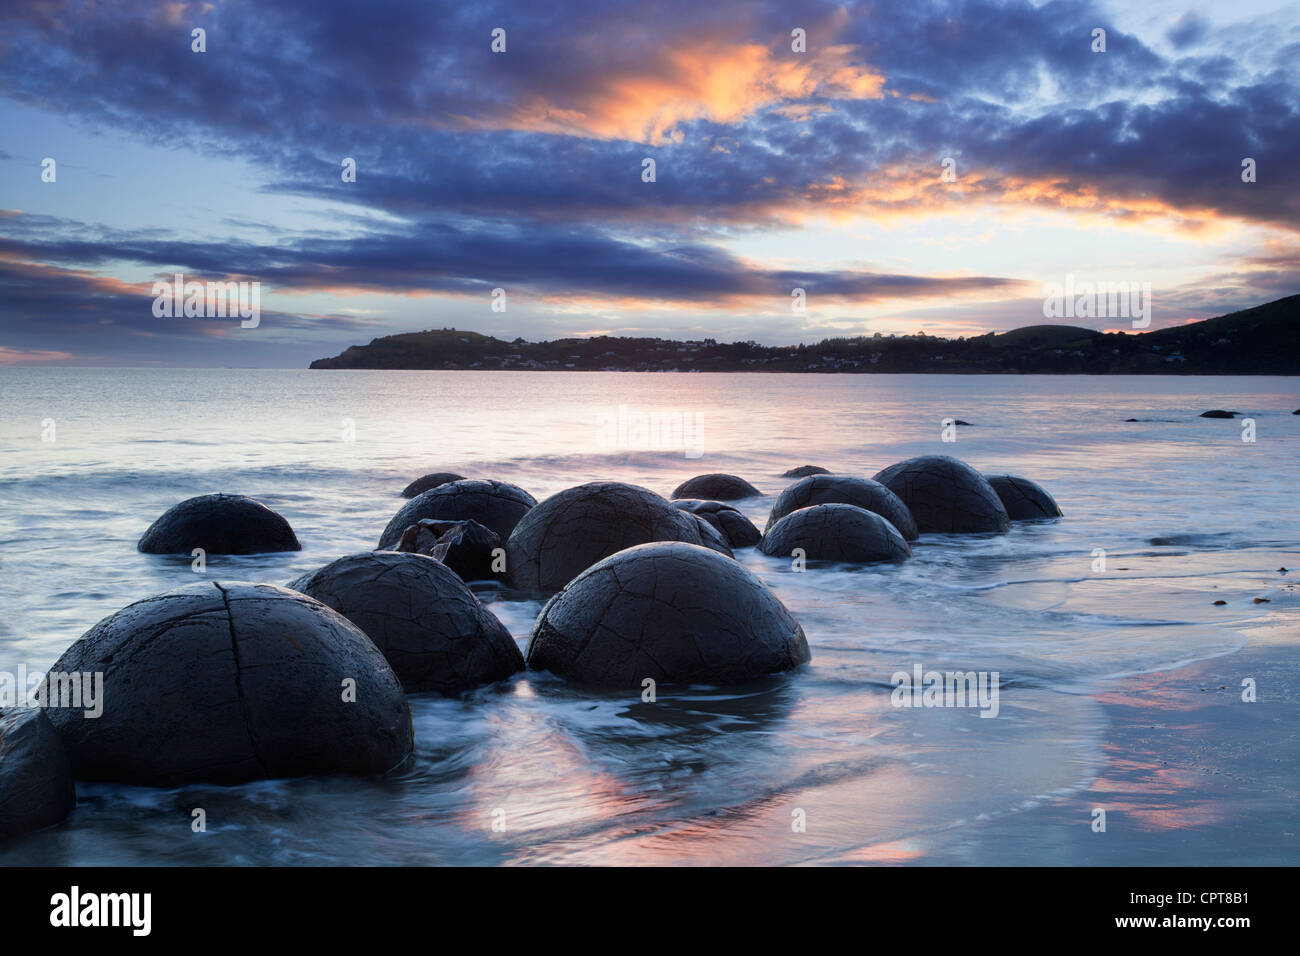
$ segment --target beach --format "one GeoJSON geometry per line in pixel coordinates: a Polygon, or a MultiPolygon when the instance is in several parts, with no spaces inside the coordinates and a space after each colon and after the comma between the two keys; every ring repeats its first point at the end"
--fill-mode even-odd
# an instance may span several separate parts
{"type": "MultiPolygon", "coordinates": [[[[83,782],[68,820],[0,850],[3,864],[735,864],[1226,865],[1300,862],[1296,722],[1300,701],[1300,539],[1291,480],[1300,440],[1296,378],[439,372],[0,368],[6,415],[0,427],[0,670],[47,669],[86,628],[134,600],[202,580],[286,583],[341,556],[374,548],[408,481],[439,470],[517,483],[539,500],[588,480],[628,481],[664,495],[690,476],[720,471],[748,479],[762,495],[735,503],[761,530],[787,469],[810,463],[864,478],[913,455],[951,454],[987,474],[1023,474],[1051,492],[1065,516],[996,535],[922,535],[909,562],[884,566],[809,565],[740,548],[735,559],[769,586],[805,631],[811,663],[740,687],[662,687],[655,702],[584,687],[547,672],[529,671],[457,696],[409,694],[416,748],[412,764],[391,778],[318,777],[163,789],[83,782]],[[300,552],[210,557],[201,575],[187,556],[141,555],[135,543],[152,521],[179,500],[213,491],[251,495],[286,517],[303,544],[300,552]],[[996,674],[997,709],[896,706],[894,675],[915,669],[996,674]],[[1255,442],[1243,442],[1242,421],[1199,418],[1208,408],[1234,409],[1253,422],[1255,442]],[[206,810],[206,832],[190,830],[193,808],[206,810]]],[[[473,589],[523,649],[542,600],[478,583],[473,589]]]]}

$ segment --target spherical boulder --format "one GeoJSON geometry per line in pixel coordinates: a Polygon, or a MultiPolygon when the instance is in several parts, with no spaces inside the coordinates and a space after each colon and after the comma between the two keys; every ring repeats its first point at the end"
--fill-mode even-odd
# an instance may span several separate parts
{"type": "Polygon", "coordinates": [[[0,709],[0,842],[61,822],[75,806],[75,789],[71,766],[60,736],[41,708],[21,706],[0,709]]]}
{"type": "Polygon", "coordinates": [[[878,514],[853,505],[838,503],[827,503],[799,509],[783,517],[765,532],[758,549],[771,556],[791,557],[798,548],[806,559],[862,563],[890,562],[899,563],[911,557],[912,553],[907,541],[891,523],[878,514]]]}
{"type": "Polygon", "coordinates": [[[527,656],[529,667],[548,670],[578,682],[613,687],[640,694],[646,677],[658,682],[726,684],[742,682],[799,666],[811,658],[803,630],[772,591],[743,566],[708,549],[683,542],[658,542],[629,548],[604,559],[575,578],[543,608],[532,629],[527,656]]]}
{"type": "Polygon", "coordinates": [[[1013,521],[1042,519],[1062,517],[1062,511],[1049,493],[1036,483],[1026,478],[1009,475],[985,475],[986,479],[993,488],[1013,521]]]}
{"type": "Polygon", "coordinates": [[[964,462],[947,456],[921,456],[892,465],[875,475],[874,479],[889,488],[904,502],[915,518],[918,530],[927,533],[1001,533],[1010,529],[1010,519],[999,497],[984,477],[964,462]]]}
{"type": "Polygon", "coordinates": [[[280,515],[259,501],[242,495],[208,494],[187,499],[173,506],[150,525],[138,542],[138,551],[155,554],[190,554],[196,547],[211,555],[228,554],[238,555],[301,550],[301,546],[288,522],[280,515]]]}
{"type": "Polygon", "coordinates": [[[672,502],[677,508],[691,513],[713,526],[721,533],[730,548],[750,547],[758,543],[762,535],[751,521],[736,508],[723,502],[694,499],[677,499],[672,502]]]}
{"type": "Polygon", "coordinates": [[[682,483],[672,492],[671,499],[687,498],[724,501],[736,500],[762,495],[757,489],[745,480],[732,475],[715,473],[697,476],[682,483]]]}
{"type": "Polygon", "coordinates": [[[1209,418],[1228,419],[1234,418],[1239,412],[1220,409],[1213,409],[1201,413],[1199,417],[1209,418]]]}
{"type": "Polygon", "coordinates": [[[430,556],[452,569],[463,581],[490,580],[499,576],[493,568],[502,566],[496,559],[504,556],[503,543],[496,533],[473,520],[455,521],[437,521],[433,519],[423,519],[406,529],[394,550],[430,556]]]}
{"type": "Polygon", "coordinates": [[[689,517],[696,522],[700,535],[702,545],[730,557],[734,557],[731,547],[726,537],[720,529],[716,527],[700,515],[687,513],[689,517]]]}
{"type": "Polygon", "coordinates": [[[877,481],[853,476],[813,475],[796,482],[785,489],[774,502],[765,529],[770,530],[778,521],[797,510],[819,504],[836,503],[853,505],[878,514],[892,524],[906,540],[915,540],[918,536],[916,521],[908,508],[894,492],[877,481]]]}
{"type": "Polygon", "coordinates": [[[393,550],[407,528],[424,518],[445,521],[474,520],[494,531],[504,542],[524,514],[537,503],[525,490],[509,483],[492,480],[467,479],[447,483],[424,492],[407,502],[388,523],[380,537],[376,550],[393,550]]]}
{"type": "Polygon", "coordinates": [[[453,571],[428,555],[397,552],[364,552],[343,557],[290,583],[287,587],[316,599],[343,615],[376,645],[408,692],[430,690],[450,694],[509,677],[524,668],[523,657],[508,631],[453,571]]]}
{"type": "Polygon", "coordinates": [[[514,587],[553,592],[605,557],[635,545],[658,541],[679,541],[723,550],[701,528],[702,522],[646,488],[621,482],[597,481],[561,491],[540,503],[523,517],[506,543],[508,579],[514,587]]]}
{"type": "Polygon", "coordinates": [[[430,489],[455,481],[465,480],[465,476],[453,473],[431,473],[416,479],[406,486],[401,493],[404,498],[412,498],[430,489]]]}
{"type": "Polygon", "coordinates": [[[325,773],[380,774],[403,763],[412,750],[412,722],[401,685],[381,653],[361,631],[334,610],[303,594],[266,584],[202,582],[136,602],[97,623],[61,656],[51,673],[102,674],[102,711],[97,718],[76,707],[47,707],[46,712],[62,738],[77,778],[153,786],[173,786],[196,782],[228,783],[325,773]]]}
{"type": "Polygon", "coordinates": [[[808,465],[803,465],[788,470],[782,473],[781,477],[794,478],[801,478],[818,474],[830,474],[829,470],[820,466],[808,465]]]}

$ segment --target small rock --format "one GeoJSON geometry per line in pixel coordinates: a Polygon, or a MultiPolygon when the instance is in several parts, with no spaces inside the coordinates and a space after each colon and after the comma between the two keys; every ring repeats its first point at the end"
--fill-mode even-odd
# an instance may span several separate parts
{"type": "Polygon", "coordinates": [[[1202,412],[1199,417],[1209,418],[1226,419],[1234,418],[1238,412],[1218,409],[1202,412]]]}
{"type": "Polygon", "coordinates": [[[210,555],[242,555],[301,550],[301,546],[288,522],[280,515],[259,501],[242,495],[208,494],[187,499],[173,506],[150,525],[138,542],[138,551],[154,554],[191,554],[194,549],[201,549],[210,555]]]}
{"type": "Polygon", "coordinates": [[[425,518],[446,521],[474,520],[493,531],[504,541],[525,513],[536,504],[535,499],[524,490],[510,483],[492,480],[466,479],[441,485],[424,492],[408,501],[395,515],[384,529],[376,550],[393,550],[408,527],[425,518]]]}
{"type": "Polygon", "coordinates": [[[682,498],[727,501],[759,496],[761,492],[748,482],[734,475],[715,473],[697,476],[682,483],[673,491],[670,497],[674,499],[682,498]]]}
{"type": "Polygon", "coordinates": [[[494,558],[493,552],[503,547],[500,537],[490,529],[475,521],[468,519],[460,521],[440,521],[433,519],[423,519],[407,528],[394,551],[416,553],[434,558],[452,570],[464,581],[490,580],[499,576],[492,569],[494,558]]]}
{"type": "Polygon", "coordinates": [[[1213,602],[1213,606],[1220,606],[1225,605],[1228,603],[1224,600],[1217,600],[1213,602]]]}
{"type": "Polygon", "coordinates": [[[830,474],[829,470],[820,466],[808,465],[793,468],[782,473],[782,477],[786,477],[801,478],[818,474],[830,474]]]}
{"type": "Polygon", "coordinates": [[[75,806],[75,789],[70,763],[59,735],[41,708],[20,706],[0,709],[0,842],[61,822],[75,806]]]}
{"type": "Polygon", "coordinates": [[[464,476],[453,473],[431,473],[414,480],[403,489],[402,496],[406,498],[413,498],[426,491],[454,481],[465,480],[464,476]]]}
{"type": "Polygon", "coordinates": [[[677,499],[672,502],[677,508],[691,513],[710,524],[722,534],[730,548],[739,548],[755,546],[759,542],[761,534],[754,524],[736,508],[723,502],[694,499],[677,499]]]}

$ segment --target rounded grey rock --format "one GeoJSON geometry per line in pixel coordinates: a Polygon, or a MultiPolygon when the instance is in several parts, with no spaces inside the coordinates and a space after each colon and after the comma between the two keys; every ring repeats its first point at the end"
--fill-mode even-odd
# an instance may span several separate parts
{"type": "Polygon", "coordinates": [[[819,504],[836,503],[853,505],[879,515],[891,523],[907,541],[915,540],[918,536],[917,524],[910,510],[896,494],[878,481],[852,476],[826,475],[813,475],[805,478],[787,487],[777,498],[772,507],[765,529],[769,530],[781,519],[797,510],[819,504]]]}
{"type": "Polygon", "coordinates": [[[510,583],[518,588],[555,592],[599,560],[635,545],[658,541],[679,541],[729,552],[721,538],[713,538],[700,528],[703,522],[644,487],[618,482],[598,481],[567,489],[543,501],[522,518],[507,542],[507,572],[510,583]]]}
{"type": "Polygon", "coordinates": [[[671,504],[682,510],[687,511],[710,524],[722,534],[727,545],[731,548],[750,547],[756,545],[761,538],[761,533],[747,517],[733,506],[723,502],[694,499],[674,499],[671,504]]]}
{"type": "Polygon", "coordinates": [[[783,517],[765,533],[758,547],[762,552],[772,556],[791,557],[796,549],[801,549],[806,559],[860,563],[903,562],[912,556],[911,548],[895,526],[878,514],[850,504],[828,503],[799,509],[783,517]]]}
{"type": "Polygon", "coordinates": [[[781,477],[794,478],[801,478],[819,474],[831,474],[829,470],[820,466],[810,465],[803,465],[788,470],[782,473],[781,477]]]}
{"type": "Polygon", "coordinates": [[[230,554],[238,555],[301,550],[301,546],[288,522],[280,515],[259,501],[242,495],[208,494],[187,499],[173,506],[150,525],[138,542],[138,551],[155,554],[190,554],[196,547],[211,555],[230,554]]]}
{"type": "Polygon", "coordinates": [[[319,601],[343,615],[376,645],[408,692],[430,690],[450,694],[507,678],[525,667],[521,652],[508,631],[452,570],[429,556],[399,552],[364,552],[343,557],[287,586],[319,601]]]}
{"type": "Polygon", "coordinates": [[[83,708],[47,706],[46,712],[63,740],[77,778],[153,786],[173,786],[196,782],[228,783],[326,773],[381,774],[403,763],[412,750],[412,723],[400,681],[370,639],[338,613],[304,594],[265,584],[203,582],[141,600],[100,621],[71,646],[51,669],[51,673],[102,674],[102,714],[88,717],[83,708]]]}
{"type": "Polygon", "coordinates": [[[390,550],[396,547],[407,528],[424,518],[445,521],[474,520],[496,533],[504,542],[520,519],[537,502],[530,494],[513,484],[491,480],[468,479],[447,483],[424,492],[407,502],[388,523],[379,540],[376,550],[390,550]]]}
{"type": "Polygon", "coordinates": [[[922,456],[898,463],[879,472],[874,479],[889,488],[906,504],[916,520],[918,530],[923,533],[1001,533],[1010,529],[1010,518],[997,494],[985,478],[965,463],[947,456],[922,456]]]}
{"type": "Polygon", "coordinates": [[[986,475],[985,477],[1000,499],[1012,521],[1044,519],[1062,517],[1062,511],[1049,493],[1036,483],[1026,478],[1009,475],[986,475]]]}
{"type": "Polygon", "coordinates": [[[548,670],[581,683],[615,687],[639,694],[647,677],[657,682],[727,684],[742,682],[796,667],[810,660],[810,651],[802,629],[774,593],[746,568],[709,549],[682,542],[660,542],[637,546],[614,554],[583,572],[547,603],[533,626],[527,656],[529,667],[548,670]]]}
{"type": "Polygon", "coordinates": [[[58,733],[40,708],[21,706],[0,709],[0,842],[61,822],[75,806],[75,786],[70,762],[58,733]]]}
{"type": "Polygon", "coordinates": [[[406,486],[401,493],[404,498],[412,498],[428,490],[454,481],[465,480],[465,476],[453,473],[431,473],[416,479],[406,486]]]}
{"type": "Polygon", "coordinates": [[[757,489],[745,480],[733,475],[716,473],[697,476],[682,483],[672,492],[671,499],[685,498],[726,501],[742,499],[762,495],[757,489]]]}
{"type": "Polygon", "coordinates": [[[499,575],[493,570],[498,550],[503,548],[503,543],[496,533],[473,520],[455,521],[437,521],[433,519],[423,519],[406,529],[394,550],[425,555],[436,559],[451,569],[464,581],[494,580],[499,575]]]}

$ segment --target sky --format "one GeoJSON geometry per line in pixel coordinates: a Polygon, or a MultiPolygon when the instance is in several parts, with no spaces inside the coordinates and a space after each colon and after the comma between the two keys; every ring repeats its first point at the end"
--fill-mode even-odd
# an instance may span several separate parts
{"type": "MultiPolygon", "coordinates": [[[[792,343],[867,333],[966,336],[1042,323],[1048,285],[1074,281],[1150,283],[1153,330],[1225,313],[1300,292],[1300,5],[1238,0],[1223,3],[969,2],[552,2],[233,0],[203,2],[27,0],[0,9],[0,365],[297,367],[382,335],[447,326],[528,341],[603,334],[792,343]],[[258,282],[260,320],[155,314],[155,282],[258,282]]],[[[1068,324],[1125,329],[1123,319],[1069,319],[1068,324]]]]}

